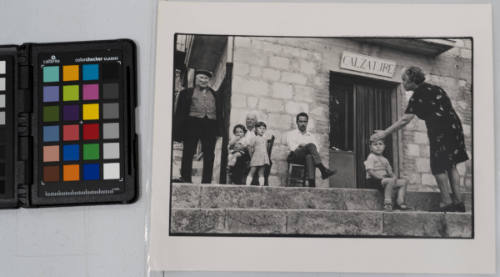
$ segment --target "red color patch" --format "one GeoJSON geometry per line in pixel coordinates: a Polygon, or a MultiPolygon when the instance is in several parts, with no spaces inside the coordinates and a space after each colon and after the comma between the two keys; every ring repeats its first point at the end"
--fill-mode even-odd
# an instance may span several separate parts
{"type": "Polygon", "coordinates": [[[99,139],[99,124],[84,124],[83,127],[83,140],[95,140],[99,139]]]}
{"type": "Polygon", "coordinates": [[[76,125],[63,125],[63,140],[66,141],[74,141],[79,140],[79,126],[75,124],[76,125]]]}

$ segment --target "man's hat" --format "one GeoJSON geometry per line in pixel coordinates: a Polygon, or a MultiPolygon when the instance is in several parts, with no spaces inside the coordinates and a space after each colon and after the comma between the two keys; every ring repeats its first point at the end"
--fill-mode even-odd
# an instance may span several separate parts
{"type": "Polygon", "coordinates": [[[199,74],[203,74],[209,77],[210,79],[213,75],[212,72],[209,71],[204,69],[198,69],[196,70],[195,71],[195,76],[199,74]]]}

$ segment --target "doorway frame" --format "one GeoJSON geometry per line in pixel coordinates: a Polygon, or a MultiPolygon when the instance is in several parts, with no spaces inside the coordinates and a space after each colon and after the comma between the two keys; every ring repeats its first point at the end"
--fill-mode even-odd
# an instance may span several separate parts
{"type": "MultiPolygon", "coordinates": [[[[391,122],[394,123],[400,118],[404,112],[403,100],[405,97],[405,93],[400,83],[392,80],[382,79],[377,77],[364,75],[360,74],[340,72],[331,70],[329,73],[329,94],[331,93],[336,79],[344,83],[360,84],[367,85],[379,84],[387,87],[391,87],[391,122]]],[[[395,176],[399,177],[402,166],[403,159],[401,157],[402,152],[403,154],[402,129],[392,134],[392,165],[395,176]]],[[[355,123],[357,119],[356,112],[354,112],[353,119],[355,123]]],[[[355,104],[357,100],[355,95],[353,95],[353,104],[355,104]]],[[[353,144],[353,152],[356,153],[356,143],[353,144]]],[[[359,188],[357,181],[354,187],[359,188]]],[[[357,174],[357,168],[355,168],[355,174],[357,174]]],[[[357,129],[353,128],[353,133],[357,129]]],[[[354,133],[352,137],[356,137],[354,133]]],[[[353,177],[356,181],[356,176],[353,177]]]]}

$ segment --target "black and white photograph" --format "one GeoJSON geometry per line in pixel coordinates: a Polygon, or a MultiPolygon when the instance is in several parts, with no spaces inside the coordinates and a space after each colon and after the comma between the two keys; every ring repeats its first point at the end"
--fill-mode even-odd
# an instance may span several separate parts
{"type": "Polygon", "coordinates": [[[473,37],[317,37],[228,35],[175,33],[173,54],[174,68],[171,154],[170,236],[249,236],[423,238],[474,239],[474,212],[472,200],[474,192],[473,105],[474,94],[473,71],[473,37]]]}
{"type": "Polygon", "coordinates": [[[159,271],[216,271],[377,273],[490,274],[495,271],[495,222],[494,81],[491,11],[489,5],[469,4],[412,4],[228,3],[192,4],[167,1],[159,3],[158,15],[153,150],[150,260],[152,269],[159,271]]]}

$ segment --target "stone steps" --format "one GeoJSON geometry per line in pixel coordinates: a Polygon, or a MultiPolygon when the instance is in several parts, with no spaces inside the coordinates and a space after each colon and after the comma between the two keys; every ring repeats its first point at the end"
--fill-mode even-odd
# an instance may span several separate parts
{"type": "MultiPolygon", "coordinates": [[[[275,187],[265,187],[230,185],[203,185],[174,183],[172,187],[172,208],[194,208],[209,209],[222,208],[290,209],[305,209],[370,211],[383,209],[383,196],[379,191],[368,189],[334,188],[275,187]]],[[[434,192],[407,192],[406,202],[414,211],[429,211],[439,212],[440,193],[434,192]]],[[[467,211],[471,212],[471,194],[467,192],[464,196],[467,211]]]]}
{"type": "Polygon", "coordinates": [[[271,209],[197,208],[172,208],[171,235],[184,235],[195,234],[199,235],[220,234],[254,235],[307,236],[336,236],[397,237],[472,238],[472,215],[468,213],[442,213],[413,211],[409,212],[357,211],[343,210],[285,209],[271,209]]]}
{"type": "Polygon", "coordinates": [[[468,213],[439,213],[439,194],[434,192],[407,192],[407,202],[413,210],[386,212],[382,210],[383,195],[376,190],[364,189],[332,188],[267,187],[224,185],[172,184],[172,202],[171,235],[207,235],[214,234],[304,236],[344,236],[389,237],[424,237],[471,238],[473,234],[470,194],[464,195],[468,213]]]}

